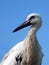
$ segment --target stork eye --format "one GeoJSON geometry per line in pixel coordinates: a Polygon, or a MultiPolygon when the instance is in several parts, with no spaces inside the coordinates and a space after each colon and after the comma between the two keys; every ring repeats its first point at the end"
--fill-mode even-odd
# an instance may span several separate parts
{"type": "Polygon", "coordinates": [[[17,64],[20,63],[21,63],[22,59],[22,56],[21,55],[17,55],[19,56],[15,57],[17,64]]]}
{"type": "Polygon", "coordinates": [[[36,16],[32,16],[29,20],[36,18],[34,17],[36,16]]]}

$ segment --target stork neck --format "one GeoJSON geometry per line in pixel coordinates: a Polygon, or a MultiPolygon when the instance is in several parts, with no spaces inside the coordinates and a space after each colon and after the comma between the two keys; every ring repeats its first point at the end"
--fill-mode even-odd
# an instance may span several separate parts
{"type": "Polygon", "coordinates": [[[33,36],[31,35],[35,36],[36,34],[36,27],[31,27],[28,33],[28,36],[33,36]]]}

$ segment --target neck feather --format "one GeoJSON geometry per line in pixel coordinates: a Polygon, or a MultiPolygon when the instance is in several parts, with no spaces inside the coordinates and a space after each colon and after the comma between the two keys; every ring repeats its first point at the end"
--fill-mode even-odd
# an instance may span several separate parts
{"type": "Polygon", "coordinates": [[[28,36],[34,35],[32,36],[36,35],[37,28],[35,27],[31,27],[28,33],[28,36]]]}

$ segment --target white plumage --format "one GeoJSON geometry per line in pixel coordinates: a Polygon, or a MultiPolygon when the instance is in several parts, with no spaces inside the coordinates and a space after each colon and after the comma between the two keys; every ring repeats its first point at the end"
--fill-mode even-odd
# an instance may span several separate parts
{"type": "Polygon", "coordinates": [[[41,63],[43,55],[41,48],[36,37],[36,31],[40,28],[42,21],[40,15],[36,13],[33,13],[31,14],[27,17],[26,22],[25,22],[21,25],[16,28],[13,32],[17,31],[27,26],[31,26],[29,31],[28,34],[24,40],[24,41],[21,42],[16,45],[6,54],[1,63],[1,65],[41,65],[41,63]]]}

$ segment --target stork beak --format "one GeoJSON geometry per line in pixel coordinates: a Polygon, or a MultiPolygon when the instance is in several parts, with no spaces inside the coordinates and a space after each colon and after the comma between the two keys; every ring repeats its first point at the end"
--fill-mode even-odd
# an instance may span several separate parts
{"type": "Polygon", "coordinates": [[[21,29],[31,25],[30,21],[28,20],[26,21],[19,26],[15,29],[12,31],[15,32],[21,29]]]}

